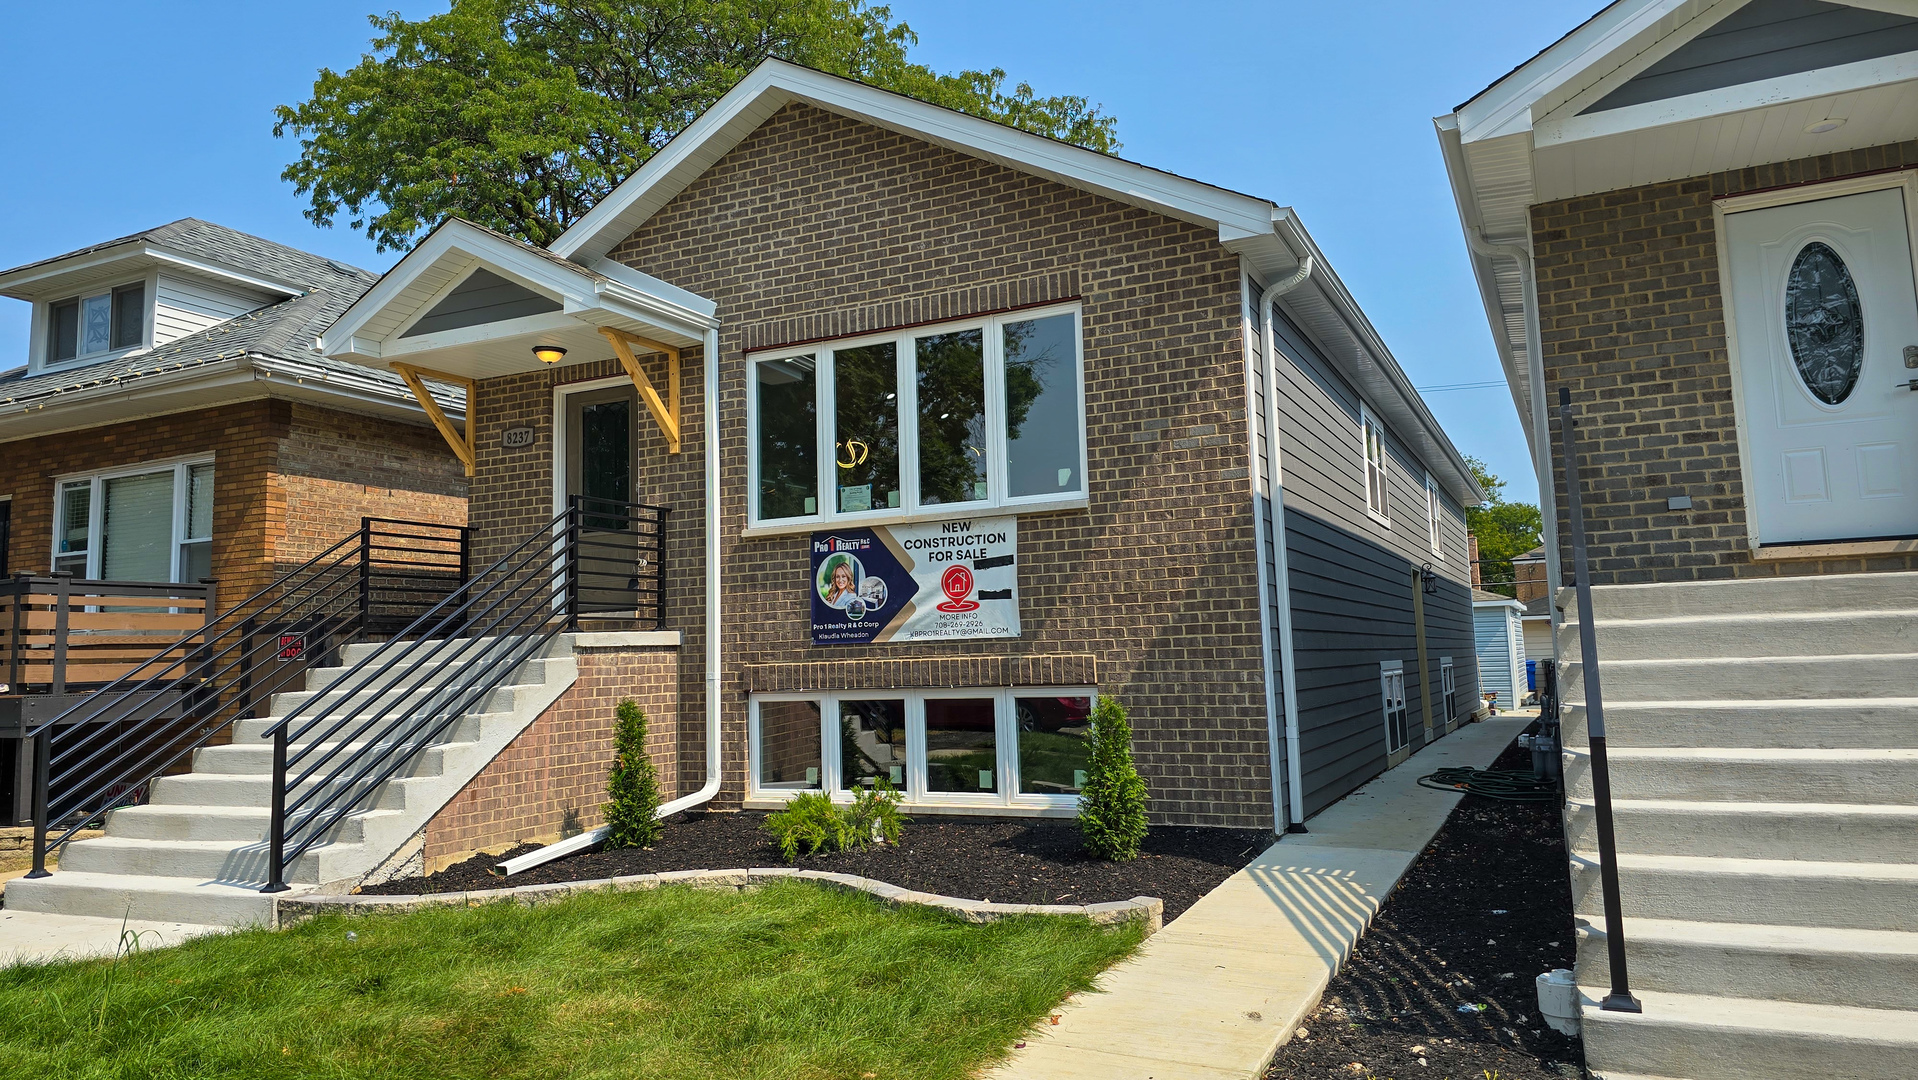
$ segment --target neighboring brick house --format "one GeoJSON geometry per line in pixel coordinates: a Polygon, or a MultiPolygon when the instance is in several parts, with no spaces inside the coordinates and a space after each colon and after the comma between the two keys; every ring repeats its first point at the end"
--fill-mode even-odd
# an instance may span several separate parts
{"type": "MultiPolygon", "coordinates": [[[[1481,496],[1463,462],[1291,211],[1255,199],[791,65],[767,61],[545,252],[455,220],[424,240],[325,335],[327,356],[377,367],[400,360],[473,379],[475,546],[482,564],[537,533],[578,494],[667,506],[665,636],[633,644],[638,671],[663,639],[680,649],[672,687],[630,683],[651,701],[669,805],[775,808],[794,792],[896,782],[912,812],[1063,816],[1075,813],[1092,694],[1108,693],[1129,706],[1155,822],[1282,829],[1301,821],[1471,715],[1478,698],[1463,506],[1481,496]],[[1284,461],[1282,514],[1268,500],[1270,459],[1284,461]],[[458,311],[437,335],[407,328],[458,311]]],[[[603,678],[554,707],[597,714],[597,729],[543,717],[426,830],[428,860],[596,824],[612,715],[603,678]],[[484,821],[504,791],[542,804],[536,820],[484,821]],[[564,740],[593,751],[571,766],[553,766],[564,740]]]]}
{"type": "MultiPolygon", "coordinates": [[[[364,271],[204,221],[186,219],[0,273],[0,294],[34,305],[24,365],[0,375],[0,570],[9,575],[67,572],[78,578],[133,582],[218,582],[217,602],[231,604],[359,528],[363,515],[464,525],[467,481],[461,464],[398,376],[327,360],[314,350],[319,333],[376,279],[364,271]]],[[[14,740],[0,738],[0,775],[14,779],[14,740]]],[[[15,800],[0,796],[9,817],[15,800]]]]}
{"type": "Polygon", "coordinates": [[[1917,1025],[1905,977],[1877,997],[1854,990],[1911,954],[1918,850],[1905,843],[1918,799],[1918,714],[1908,687],[1918,600],[1918,88],[1918,5],[1871,0],[1618,0],[1436,122],[1480,294],[1542,485],[1544,590],[1524,610],[1528,644],[1551,622],[1566,705],[1566,823],[1579,935],[1586,1063],[1595,1074],[1744,1078],[1802,1075],[1908,1076],[1917,1025]],[[1589,612],[1576,605],[1561,398],[1571,406],[1591,589],[1589,612]],[[1619,894],[1607,905],[1598,881],[1600,800],[1594,735],[1609,741],[1619,894]],[[1589,722],[1587,658],[1603,672],[1603,727],[1589,722]],[[1607,953],[1621,941],[1644,1014],[1625,1012],[1624,970],[1607,953]],[[1899,882],[1877,894],[1864,881],[1899,882]]]}

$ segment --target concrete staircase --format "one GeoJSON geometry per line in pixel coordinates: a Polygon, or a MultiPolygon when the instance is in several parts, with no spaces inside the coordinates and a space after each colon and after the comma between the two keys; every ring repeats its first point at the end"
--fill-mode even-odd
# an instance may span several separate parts
{"type": "MultiPolygon", "coordinates": [[[[1594,594],[1631,986],[1645,1007],[1642,1016],[1598,1010],[1609,982],[1584,706],[1565,711],[1567,829],[1580,937],[1576,973],[1586,999],[1582,1024],[1589,1067],[1600,1078],[1706,1080],[1905,1080],[1918,1075],[1918,574],[1898,573],[1599,588],[1594,594]]],[[[1567,703],[1584,699],[1575,612],[1560,629],[1567,703]]]]}
{"type": "MultiPolygon", "coordinates": [[[[266,880],[272,744],[261,736],[278,718],[319,693],[346,668],[310,669],[304,691],[274,695],[269,718],[238,720],[230,744],[196,750],[191,772],[153,780],[147,804],[111,811],[99,838],[71,842],[60,853],[58,872],[38,880],[16,879],[5,886],[5,907],[15,910],[223,925],[265,924],[271,918],[273,899],[257,891],[266,880]]],[[[294,892],[345,890],[383,866],[418,836],[426,822],[578,678],[569,636],[561,636],[541,657],[526,661],[478,709],[463,716],[392,779],[371,792],[318,843],[299,856],[286,877],[294,892]]],[[[488,659],[490,642],[476,642],[458,662],[395,663],[408,669],[407,690],[376,695],[382,704],[403,696],[409,703],[429,698],[440,683],[435,675],[488,659]]],[[[377,645],[351,645],[342,650],[342,663],[351,665],[370,655],[377,645]]],[[[363,691],[347,700],[364,704],[375,697],[363,691]]]]}

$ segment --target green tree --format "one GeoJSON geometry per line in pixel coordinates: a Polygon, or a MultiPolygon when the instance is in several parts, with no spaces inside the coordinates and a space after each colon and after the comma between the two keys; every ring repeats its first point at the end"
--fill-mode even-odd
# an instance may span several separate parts
{"type": "Polygon", "coordinates": [[[608,829],[605,846],[609,848],[648,848],[657,841],[662,827],[657,816],[661,802],[656,769],[645,750],[647,720],[644,712],[633,699],[621,699],[616,708],[615,748],[616,756],[610,773],[608,788],[609,799],[604,811],[608,829]]]}
{"type": "Polygon", "coordinates": [[[1040,96],[1026,83],[1011,86],[1003,69],[940,74],[907,58],[918,37],[884,7],[858,0],[453,0],[449,11],[415,21],[393,14],[368,16],[376,35],[358,64],[343,72],[321,69],[307,102],[276,108],[275,136],[299,138],[301,155],[281,174],[311,201],[305,216],[325,226],[344,213],[382,249],[401,249],[447,216],[457,215],[538,245],[547,246],[765,58],[775,56],[1103,152],[1117,150],[1115,119],[1079,95],[1040,96]]]}
{"type": "Polygon", "coordinates": [[[1464,459],[1487,497],[1484,503],[1466,508],[1468,530],[1478,539],[1481,576],[1484,590],[1510,596],[1515,595],[1512,559],[1540,546],[1543,519],[1537,505],[1505,501],[1503,494],[1506,483],[1490,471],[1482,460],[1468,456],[1464,459]]]}
{"type": "Polygon", "coordinates": [[[1097,698],[1092,714],[1091,748],[1081,792],[1078,818],[1086,851],[1101,859],[1124,861],[1137,857],[1147,832],[1147,789],[1132,760],[1131,731],[1126,711],[1118,700],[1102,695],[1097,698]]]}

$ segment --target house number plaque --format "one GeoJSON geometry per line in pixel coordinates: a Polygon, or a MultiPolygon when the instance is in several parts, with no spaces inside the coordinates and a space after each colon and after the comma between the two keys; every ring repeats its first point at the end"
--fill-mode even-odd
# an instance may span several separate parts
{"type": "Polygon", "coordinates": [[[514,449],[527,447],[533,445],[535,438],[535,430],[528,425],[506,429],[502,435],[501,444],[504,449],[514,449]]]}

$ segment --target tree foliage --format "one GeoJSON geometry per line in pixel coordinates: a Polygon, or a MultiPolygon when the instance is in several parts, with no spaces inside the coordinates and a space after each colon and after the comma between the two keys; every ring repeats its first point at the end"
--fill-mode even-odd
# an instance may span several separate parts
{"type": "Polygon", "coordinates": [[[1515,595],[1512,559],[1540,546],[1543,519],[1537,505],[1505,501],[1503,494],[1506,482],[1490,472],[1485,463],[1472,456],[1464,459],[1487,497],[1483,504],[1466,508],[1468,530],[1478,539],[1481,576],[1484,590],[1510,596],[1515,595]]]}
{"type": "Polygon", "coordinates": [[[1096,857],[1113,861],[1126,861],[1136,857],[1147,832],[1147,789],[1133,762],[1131,746],[1132,733],[1126,710],[1116,699],[1102,695],[1097,698],[1092,714],[1091,748],[1080,799],[1078,818],[1086,850],[1096,857]]]}
{"type": "Polygon", "coordinates": [[[616,757],[610,772],[608,788],[609,800],[604,811],[608,829],[605,845],[608,849],[650,847],[658,839],[661,829],[657,814],[662,801],[655,767],[645,750],[647,715],[633,699],[622,699],[616,707],[615,745],[616,757]]]}
{"type": "Polygon", "coordinates": [[[1079,95],[1040,96],[999,69],[940,74],[907,58],[917,36],[886,7],[852,0],[453,0],[449,11],[416,21],[392,14],[368,16],[376,35],[358,64],[342,72],[322,68],[307,102],[276,108],[275,136],[297,136],[302,153],[281,175],[311,200],[305,216],[324,226],[344,214],[382,249],[406,249],[421,233],[453,214],[542,246],[548,245],[765,58],[775,56],[1106,153],[1117,149],[1115,120],[1079,95]]]}

